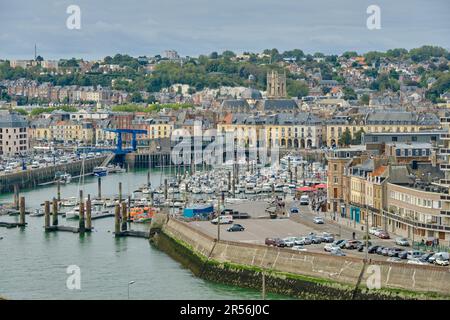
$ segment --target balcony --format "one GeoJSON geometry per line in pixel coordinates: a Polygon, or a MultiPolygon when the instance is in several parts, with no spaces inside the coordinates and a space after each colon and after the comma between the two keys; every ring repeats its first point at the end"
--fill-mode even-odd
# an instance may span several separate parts
{"type": "Polygon", "coordinates": [[[450,171],[450,164],[440,164],[440,169],[443,171],[450,171]]]}
{"type": "Polygon", "coordinates": [[[439,148],[439,153],[442,155],[450,155],[450,149],[448,148],[441,148],[440,150],[439,148]]]}
{"type": "Polygon", "coordinates": [[[450,123],[450,117],[441,117],[440,120],[441,124],[444,123],[450,123]]]}
{"type": "Polygon", "coordinates": [[[441,134],[440,136],[441,140],[450,140],[450,134],[448,133],[444,133],[446,134],[441,134]]]}

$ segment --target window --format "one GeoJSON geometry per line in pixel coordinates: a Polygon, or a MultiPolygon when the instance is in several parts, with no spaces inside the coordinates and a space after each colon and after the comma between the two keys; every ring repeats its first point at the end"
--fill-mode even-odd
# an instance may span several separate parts
{"type": "Polygon", "coordinates": [[[392,142],[397,142],[398,141],[398,137],[392,137],[392,142]]]}

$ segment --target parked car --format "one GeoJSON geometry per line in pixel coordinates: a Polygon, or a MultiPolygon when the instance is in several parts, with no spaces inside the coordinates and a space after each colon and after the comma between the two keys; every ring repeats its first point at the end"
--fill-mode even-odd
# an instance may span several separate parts
{"type": "Polygon", "coordinates": [[[231,227],[227,228],[227,231],[230,232],[240,231],[244,231],[245,229],[242,225],[238,224],[233,224],[231,227]]]}
{"type": "Polygon", "coordinates": [[[378,232],[377,236],[382,239],[390,239],[390,236],[388,232],[386,231],[382,231],[378,232]]]}
{"type": "Polygon", "coordinates": [[[386,247],[380,246],[376,249],[376,254],[381,255],[382,255],[382,250],[386,247]]]}
{"type": "Polygon", "coordinates": [[[388,247],[384,247],[382,250],[381,254],[384,256],[388,256],[389,250],[392,249],[388,247]]]}
{"type": "Polygon", "coordinates": [[[449,260],[449,253],[447,252],[440,252],[433,254],[430,258],[429,256],[428,262],[433,263],[438,259],[445,260],[449,260]]]}
{"type": "Polygon", "coordinates": [[[408,251],[406,250],[399,252],[397,255],[398,258],[403,259],[407,259],[408,251]]]}
{"type": "Polygon", "coordinates": [[[332,243],[327,243],[324,247],[324,251],[329,252],[330,252],[334,250],[340,249],[340,247],[332,243]]]}
{"type": "Polygon", "coordinates": [[[368,234],[374,235],[378,232],[383,230],[378,227],[372,227],[370,228],[369,228],[368,232],[370,233],[368,234]]]}
{"type": "Polygon", "coordinates": [[[412,251],[408,251],[407,255],[407,259],[410,260],[415,259],[419,259],[423,254],[423,252],[415,250],[410,250],[412,251]]]}
{"type": "Polygon", "coordinates": [[[283,240],[286,247],[293,247],[295,245],[295,241],[298,239],[294,237],[288,237],[286,238],[281,239],[283,240]]]}
{"type": "Polygon", "coordinates": [[[429,258],[433,256],[435,254],[433,253],[424,253],[420,258],[421,261],[425,262],[429,262],[429,258]]]}
{"type": "Polygon", "coordinates": [[[449,260],[438,258],[437,258],[434,263],[441,266],[448,266],[449,264],[449,260]]]}
{"type": "Polygon", "coordinates": [[[299,213],[299,209],[295,207],[293,207],[290,209],[290,213],[299,213]]]}
{"type": "Polygon", "coordinates": [[[346,244],[345,245],[345,249],[351,249],[349,250],[356,249],[360,244],[361,246],[362,242],[358,240],[348,240],[346,244]]]}
{"type": "Polygon", "coordinates": [[[307,195],[302,195],[300,198],[300,205],[309,205],[309,196],[307,195]]]}
{"type": "MultiPolygon", "coordinates": [[[[365,245],[366,247],[366,242],[364,241],[362,241],[362,243],[358,245],[356,249],[358,249],[356,250],[360,252],[364,251],[365,245]]],[[[372,244],[369,240],[368,242],[368,246],[369,248],[373,245],[372,244]]]]}
{"type": "Polygon", "coordinates": [[[323,241],[322,240],[321,238],[314,235],[310,235],[307,237],[305,237],[311,240],[312,244],[319,244],[323,241]]]}
{"type": "Polygon", "coordinates": [[[282,239],[276,238],[266,238],[265,240],[265,244],[269,246],[277,246],[277,243],[282,239]]]}
{"type": "Polygon", "coordinates": [[[381,246],[377,245],[371,245],[373,246],[369,246],[368,251],[368,253],[372,254],[376,253],[377,249],[381,246]]]}
{"type": "Polygon", "coordinates": [[[404,251],[403,249],[399,248],[392,248],[388,250],[388,256],[391,257],[398,257],[398,254],[403,251],[404,251]]]}
{"type": "MultiPolygon", "coordinates": [[[[220,216],[220,224],[232,224],[233,222],[233,217],[230,215],[226,215],[224,216],[220,216]]],[[[219,220],[219,218],[217,217],[211,220],[212,225],[213,224],[217,224],[219,220]]]]}
{"type": "Polygon", "coordinates": [[[310,239],[306,237],[299,237],[301,238],[297,238],[295,242],[295,245],[310,245],[312,243],[311,239],[310,239]]]}
{"type": "Polygon", "coordinates": [[[339,247],[339,248],[343,248],[345,245],[347,241],[348,240],[341,239],[339,240],[335,240],[332,244],[339,247]]]}
{"type": "Polygon", "coordinates": [[[338,248],[336,248],[331,251],[330,252],[331,255],[340,256],[345,256],[345,253],[341,250],[343,249],[338,248]]]}
{"type": "Polygon", "coordinates": [[[315,217],[313,220],[314,223],[317,224],[324,224],[324,219],[321,217],[315,217]]]}
{"type": "Polygon", "coordinates": [[[401,262],[401,259],[397,257],[391,257],[386,260],[388,262],[401,262]]]}
{"type": "Polygon", "coordinates": [[[422,262],[419,258],[411,258],[413,259],[409,259],[407,263],[408,264],[423,265],[427,265],[427,263],[426,262],[422,262]]]}
{"type": "Polygon", "coordinates": [[[323,242],[330,243],[334,242],[334,236],[332,234],[325,232],[323,232],[323,234],[321,236],[323,242]]]}
{"type": "Polygon", "coordinates": [[[395,243],[398,245],[403,246],[409,246],[409,242],[407,238],[401,237],[399,237],[395,239],[395,243]]]}

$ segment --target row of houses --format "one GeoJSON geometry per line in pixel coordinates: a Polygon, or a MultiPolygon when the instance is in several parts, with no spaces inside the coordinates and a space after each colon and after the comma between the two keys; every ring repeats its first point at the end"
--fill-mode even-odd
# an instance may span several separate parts
{"type": "MultiPolygon", "coordinates": [[[[430,142],[392,142],[370,143],[349,148],[341,148],[330,151],[327,155],[328,164],[327,209],[337,219],[346,220],[356,227],[380,227],[390,232],[407,237],[416,241],[426,240],[430,238],[438,239],[442,241],[450,241],[450,198],[449,191],[450,183],[448,155],[449,139],[448,128],[449,118],[445,117],[441,119],[444,129],[440,133],[440,143],[444,143],[444,147],[435,145],[430,142]]],[[[430,136],[437,132],[429,132],[430,136]]]]}

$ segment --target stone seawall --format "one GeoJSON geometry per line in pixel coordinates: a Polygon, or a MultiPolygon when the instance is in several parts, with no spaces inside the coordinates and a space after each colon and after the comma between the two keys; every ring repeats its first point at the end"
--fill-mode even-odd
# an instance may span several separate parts
{"type": "Polygon", "coordinates": [[[214,238],[210,237],[191,227],[186,223],[169,218],[153,241],[160,248],[192,270],[194,274],[209,280],[261,290],[262,272],[267,272],[267,291],[310,299],[413,299],[450,298],[450,272],[448,268],[429,266],[417,266],[376,261],[365,263],[361,258],[337,257],[327,254],[307,252],[297,252],[290,249],[277,248],[260,245],[226,241],[217,242],[214,238]],[[381,277],[381,290],[368,290],[366,285],[374,269],[374,265],[381,277]]]}
{"type": "MultiPolygon", "coordinates": [[[[20,189],[36,187],[39,184],[54,181],[55,173],[59,171],[70,173],[73,176],[79,175],[82,167],[82,161],[78,161],[66,164],[61,164],[54,166],[50,166],[42,168],[32,169],[15,173],[0,176],[0,193],[12,192],[14,189],[14,185],[18,185],[20,189]]],[[[103,156],[92,159],[85,160],[84,169],[85,173],[91,173],[94,167],[101,165],[107,156],[103,156]]]]}

